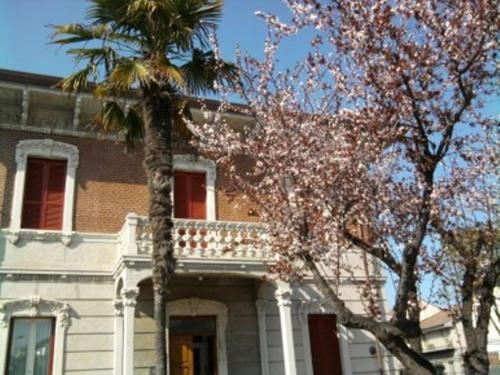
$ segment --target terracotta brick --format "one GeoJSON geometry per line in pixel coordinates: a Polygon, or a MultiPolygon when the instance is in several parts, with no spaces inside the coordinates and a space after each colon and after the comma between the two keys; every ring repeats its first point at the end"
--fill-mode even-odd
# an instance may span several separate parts
{"type": "MultiPolygon", "coordinates": [[[[74,218],[74,230],[84,232],[117,232],[121,227],[127,213],[132,212],[142,215],[146,215],[148,206],[148,195],[144,170],[142,165],[143,155],[141,149],[125,154],[123,146],[112,141],[68,136],[50,135],[21,131],[6,130],[2,129],[0,133],[0,227],[5,228],[9,226],[14,178],[16,169],[15,160],[15,151],[18,141],[26,139],[42,139],[49,138],[77,146],[80,152],[80,162],[77,170],[74,218]]],[[[216,196],[217,216],[218,220],[242,221],[255,221],[255,217],[250,215],[251,206],[249,202],[242,199],[240,194],[226,191],[227,177],[222,174],[217,177],[217,192],[216,196]]]]}

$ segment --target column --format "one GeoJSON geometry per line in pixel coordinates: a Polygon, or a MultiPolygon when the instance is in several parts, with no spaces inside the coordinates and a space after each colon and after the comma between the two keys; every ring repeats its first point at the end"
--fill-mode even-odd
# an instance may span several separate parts
{"type": "Polygon", "coordinates": [[[114,326],[114,357],[113,361],[114,375],[123,375],[123,343],[124,345],[123,336],[123,305],[121,299],[119,299],[113,302],[114,308],[114,313],[115,317],[114,326]]]}
{"type": "Polygon", "coordinates": [[[279,311],[284,359],[285,375],[297,375],[293,332],[292,317],[292,291],[289,285],[284,283],[279,283],[275,295],[279,311]]]}
{"type": "Polygon", "coordinates": [[[260,347],[261,371],[261,375],[269,375],[269,365],[268,350],[267,333],[266,312],[266,308],[267,300],[256,300],[256,306],[258,318],[259,339],[260,347]]]}
{"type": "Polygon", "coordinates": [[[135,311],[136,299],[138,295],[138,288],[133,288],[129,289],[123,289],[121,293],[123,308],[123,375],[133,375],[134,371],[134,327],[135,311]]]}

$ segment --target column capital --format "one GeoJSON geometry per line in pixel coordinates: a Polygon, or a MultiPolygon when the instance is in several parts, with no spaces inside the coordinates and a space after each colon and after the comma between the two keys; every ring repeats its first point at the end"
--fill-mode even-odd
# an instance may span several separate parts
{"type": "Polygon", "coordinates": [[[286,285],[282,285],[278,286],[278,288],[275,292],[275,297],[277,301],[278,306],[292,306],[292,300],[293,292],[289,285],[285,284],[286,285]]]}
{"type": "Polygon", "coordinates": [[[129,306],[135,306],[136,304],[136,300],[139,293],[139,289],[137,288],[131,288],[129,289],[122,289],[120,293],[121,297],[121,302],[124,307],[129,306]]]}

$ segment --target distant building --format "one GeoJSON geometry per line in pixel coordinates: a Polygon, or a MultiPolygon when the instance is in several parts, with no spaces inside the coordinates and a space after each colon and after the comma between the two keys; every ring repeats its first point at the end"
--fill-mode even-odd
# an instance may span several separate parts
{"type": "MultiPolygon", "coordinates": [[[[463,332],[463,328],[460,322],[454,322],[452,317],[449,311],[443,310],[431,304],[426,304],[422,310],[421,319],[421,328],[423,333],[422,340],[423,351],[426,358],[432,362],[436,367],[440,369],[441,374],[450,375],[460,375],[465,374],[462,356],[466,346],[463,332]]],[[[488,349],[490,360],[490,374],[500,375],[500,363],[499,359],[500,351],[500,343],[499,318],[494,308],[493,308],[489,330],[488,341],[488,349]]],[[[497,301],[500,301],[500,287],[495,290],[497,301]]]]}

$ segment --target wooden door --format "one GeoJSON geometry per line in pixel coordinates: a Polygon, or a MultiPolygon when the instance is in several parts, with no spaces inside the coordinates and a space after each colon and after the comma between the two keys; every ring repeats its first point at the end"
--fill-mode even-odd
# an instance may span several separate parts
{"type": "Polygon", "coordinates": [[[309,315],[308,319],[311,348],[311,353],[313,365],[314,375],[342,375],[340,348],[336,320],[336,315],[328,315],[309,315]]]}
{"type": "Polygon", "coordinates": [[[170,375],[194,375],[194,370],[192,342],[193,342],[191,335],[176,335],[170,337],[169,353],[170,355],[170,375]]]}

